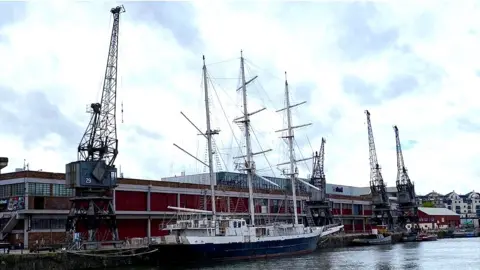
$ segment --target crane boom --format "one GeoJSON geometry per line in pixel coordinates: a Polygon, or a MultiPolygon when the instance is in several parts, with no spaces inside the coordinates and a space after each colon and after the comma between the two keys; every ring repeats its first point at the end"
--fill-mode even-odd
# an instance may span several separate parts
{"type": "Polygon", "coordinates": [[[119,6],[111,9],[113,16],[113,24],[103,86],[101,101],[100,103],[91,103],[90,108],[91,118],[78,147],[78,160],[91,161],[95,161],[104,160],[108,166],[113,166],[118,153],[118,144],[116,124],[117,71],[118,57],[118,44],[120,16],[125,10],[123,6],[119,6]]]}
{"type": "Polygon", "coordinates": [[[324,152],[326,140],[322,136],[321,146],[319,152],[315,152],[313,156],[313,164],[312,175],[310,180],[310,184],[311,184],[319,190],[312,189],[311,193],[310,200],[305,202],[306,217],[308,225],[313,227],[316,226],[322,226],[329,225],[333,224],[333,216],[331,208],[330,202],[327,197],[326,190],[326,179],[324,171],[324,152]]]}
{"type": "Polygon", "coordinates": [[[379,166],[378,162],[372,127],[370,118],[370,114],[368,110],[365,111],[367,117],[368,135],[369,149],[370,171],[370,186],[372,194],[378,202],[388,203],[388,197],[386,191],[385,185],[384,183],[380,165],[379,166]]]}
{"type": "Polygon", "coordinates": [[[311,184],[315,186],[320,189],[317,191],[312,191],[312,199],[322,201],[326,199],[326,180],[324,170],[324,149],[326,141],[322,136],[320,151],[315,153],[313,159],[313,166],[311,180],[311,184]]]}
{"type": "Polygon", "coordinates": [[[385,183],[384,183],[380,165],[378,163],[373,133],[370,116],[370,112],[366,110],[368,133],[369,150],[370,170],[370,186],[372,198],[373,214],[372,222],[377,225],[387,225],[389,229],[393,229],[393,218],[391,213],[390,204],[387,192],[385,183]]]}
{"type": "Polygon", "coordinates": [[[398,211],[398,218],[397,220],[400,228],[405,228],[408,223],[418,223],[418,207],[416,199],[415,190],[414,184],[410,180],[404,161],[400,140],[398,126],[393,127],[395,134],[396,144],[397,166],[397,174],[396,185],[397,189],[398,211]]]}
{"type": "Polygon", "coordinates": [[[399,188],[402,187],[410,188],[414,187],[409,177],[408,172],[405,165],[399,135],[399,131],[397,126],[394,126],[394,129],[396,141],[397,166],[397,180],[396,182],[397,186],[399,192],[400,191],[404,188],[399,188]]]}

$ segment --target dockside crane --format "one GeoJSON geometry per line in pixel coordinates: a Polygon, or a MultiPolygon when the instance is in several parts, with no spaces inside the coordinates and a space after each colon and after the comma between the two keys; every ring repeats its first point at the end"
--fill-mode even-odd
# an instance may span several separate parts
{"type": "Polygon", "coordinates": [[[323,226],[333,224],[333,217],[330,202],[327,198],[326,193],[326,179],[324,171],[324,152],[326,140],[322,136],[320,151],[313,154],[313,160],[312,173],[310,181],[310,185],[311,184],[319,189],[313,189],[311,193],[310,200],[305,202],[306,208],[306,212],[307,224],[312,227],[317,226],[323,226]]]}
{"type": "Polygon", "coordinates": [[[381,168],[378,162],[375,145],[372,127],[370,117],[370,113],[367,109],[365,112],[367,117],[368,135],[369,149],[370,171],[370,187],[372,198],[373,216],[371,219],[373,225],[385,225],[389,230],[393,230],[394,223],[391,211],[391,208],[385,184],[382,177],[381,168]]]}
{"type": "Polygon", "coordinates": [[[97,248],[107,242],[114,245],[119,243],[115,209],[113,200],[114,189],[117,185],[117,170],[114,163],[118,153],[118,144],[116,122],[116,107],[118,48],[120,14],[126,11],[123,6],[118,6],[110,10],[113,16],[113,24],[101,99],[100,103],[92,103],[88,111],[92,116],[78,147],[78,161],[66,164],[66,186],[74,189],[75,193],[71,201],[71,207],[66,223],[67,240],[75,241],[76,245],[70,245],[70,248],[97,248]],[[82,234],[86,231],[86,235],[82,234]]]}
{"type": "Polygon", "coordinates": [[[410,223],[410,224],[418,226],[418,208],[415,191],[414,183],[412,183],[409,177],[404,161],[399,134],[398,127],[394,125],[394,129],[396,141],[397,167],[397,178],[396,183],[397,191],[398,213],[397,223],[401,229],[406,229],[406,225],[410,223]]]}

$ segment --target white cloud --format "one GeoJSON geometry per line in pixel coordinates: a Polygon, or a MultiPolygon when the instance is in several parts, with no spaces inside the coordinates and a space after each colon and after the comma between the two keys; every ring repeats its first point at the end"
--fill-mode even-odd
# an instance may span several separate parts
{"type": "MultiPolygon", "coordinates": [[[[287,70],[294,103],[309,99],[307,104],[294,111],[294,124],[313,122],[313,127],[295,131],[305,156],[310,155],[311,149],[305,138],[305,133],[316,150],[319,146],[321,137],[326,136],[326,170],[328,182],[366,187],[369,182],[369,165],[365,109],[370,109],[378,155],[384,178],[389,185],[394,185],[396,176],[395,143],[392,125],[398,125],[402,142],[417,141],[413,148],[404,151],[405,161],[418,192],[425,193],[431,190],[466,192],[477,188],[479,172],[475,166],[480,157],[480,148],[476,148],[478,132],[468,132],[459,129],[458,119],[468,119],[475,123],[477,91],[480,87],[480,79],[476,74],[480,68],[479,37],[480,24],[471,18],[478,18],[479,8],[466,2],[449,5],[404,5],[377,3],[382,6],[370,15],[373,9],[354,7],[358,12],[353,17],[345,3],[247,4],[217,2],[206,4],[199,1],[193,4],[193,15],[170,19],[178,22],[176,27],[169,26],[165,18],[157,17],[159,24],[140,18],[141,12],[129,12],[129,3],[125,4],[127,12],[121,17],[118,101],[124,103],[124,124],[118,123],[120,144],[118,162],[127,177],[158,179],[185,170],[188,174],[202,171],[202,167],[171,144],[176,143],[203,158],[205,142],[181,115],[181,110],[203,130],[205,126],[201,85],[201,55],[205,54],[208,63],[234,59],[223,63],[209,65],[209,71],[216,79],[216,88],[229,119],[240,115],[241,109],[232,105],[240,100],[234,90],[238,84],[237,78],[239,66],[239,50],[243,49],[251,70],[249,77],[259,74],[259,79],[249,91],[249,112],[267,106],[268,110],[251,117],[263,149],[274,148],[268,156],[272,164],[286,160],[280,139],[273,131],[282,128],[283,117],[273,112],[283,106],[283,71],[287,70]],[[356,98],[351,89],[344,89],[343,78],[347,75],[357,76],[366,82],[368,92],[362,92],[363,99],[356,98]],[[399,81],[395,86],[404,94],[392,93],[390,82],[402,76],[415,77],[418,85],[414,90],[402,89],[399,81]],[[185,45],[177,39],[183,35],[201,42],[196,47],[185,45]],[[198,32],[186,31],[181,25],[194,24],[198,32]],[[366,95],[376,99],[367,103],[366,95]],[[367,19],[370,26],[361,26],[367,19]]],[[[104,4],[51,2],[39,4],[27,2],[25,17],[0,24],[0,87],[13,90],[19,95],[29,95],[40,90],[69,119],[79,127],[78,134],[61,142],[59,133],[45,136],[31,147],[19,136],[7,131],[14,126],[4,126],[5,132],[0,135],[1,154],[10,157],[10,170],[22,166],[25,157],[34,169],[64,171],[64,164],[76,158],[76,146],[89,119],[84,112],[85,105],[99,99],[112,21],[109,10],[113,4],[104,4]]],[[[229,154],[229,168],[233,169],[230,158],[235,151],[226,149],[236,146],[215,95],[211,92],[213,103],[213,126],[222,129],[218,141],[220,152],[229,154]]],[[[20,119],[15,125],[23,126],[34,123],[37,119],[20,119]]],[[[16,104],[4,104],[1,98],[0,107],[10,111],[16,104]]],[[[267,164],[259,158],[257,168],[264,168],[267,164]]],[[[253,151],[261,151],[255,141],[253,151]]],[[[239,136],[238,126],[230,124],[239,136]]],[[[175,8],[175,4],[156,8],[175,8]]],[[[306,168],[302,167],[302,174],[307,175],[306,168]]]]}

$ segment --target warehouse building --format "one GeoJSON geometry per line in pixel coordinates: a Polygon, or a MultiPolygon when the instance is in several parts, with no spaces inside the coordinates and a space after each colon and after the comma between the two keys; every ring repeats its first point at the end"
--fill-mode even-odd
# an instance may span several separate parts
{"type": "MultiPolygon", "coordinates": [[[[60,243],[64,241],[66,217],[70,207],[69,198],[73,196],[73,190],[65,187],[65,174],[29,170],[0,174],[0,232],[3,239],[13,243],[23,243],[26,247],[38,240],[47,243],[60,243]]],[[[164,235],[163,229],[167,223],[175,221],[176,213],[167,207],[174,206],[210,210],[209,189],[204,174],[189,176],[182,175],[163,179],[159,181],[123,178],[118,179],[119,184],[114,193],[115,208],[117,213],[119,235],[121,239],[137,237],[152,237],[164,235]]],[[[332,209],[336,219],[344,224],[346,231],[358,232],[371,230],[367,220],[372,213],[369,199],[360,196],[359,188],[327,184],[327,192],[332,204],[332,209]]],[[[284,178],[269,178],[282,187],[269,186],[256,180],[254,184],[256,193],[255,208],[259,219],[265,222],[280,221],[291,221],[293,214],[291,197],[284,190],[290,188],[284,178]]],[[[216,209],[223,215],[248,217],[248,191],[245,185],[245,175],[240,173],[218,172],[216,176],[216,209]]],[[[308,199],[308,191],[299,185],[298,190],[298,206],[297,211],[302,219],[304,202],[308,199]]]]}

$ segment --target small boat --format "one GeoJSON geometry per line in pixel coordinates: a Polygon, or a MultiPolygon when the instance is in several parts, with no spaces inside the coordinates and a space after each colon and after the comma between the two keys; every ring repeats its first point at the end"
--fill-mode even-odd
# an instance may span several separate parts
{"type": "Polygon", "coordinates": [[[438,238],[437,235],[433,234],[429,234],[421,233],[423,234],[419,234],[416,240],[419,241],[437,241],[438,238]]]}
{"type": "Polygon", "coordinates": [[[418,235],[413,233],[405,235],[402,238],[402,242],[413,242],[417,241],[417,239],[418,235]]]}
{"type": "Polygon", "coordinates": [[[476,236],[476,235],[475,231],[462,229],[453,232],[453,237],[456,238],[474,237],[476,236]]]}
{"type": "Polygon", "coordinates": [[[351,243],[358,246],[358,245],[362,246],[369,245],[384,245],[391,244],[392,242],[392,238],[389,234],[389,236],[385,236],[382,234],[371,234],[364,238],[358,238],[354,239],[351,243]]]}

